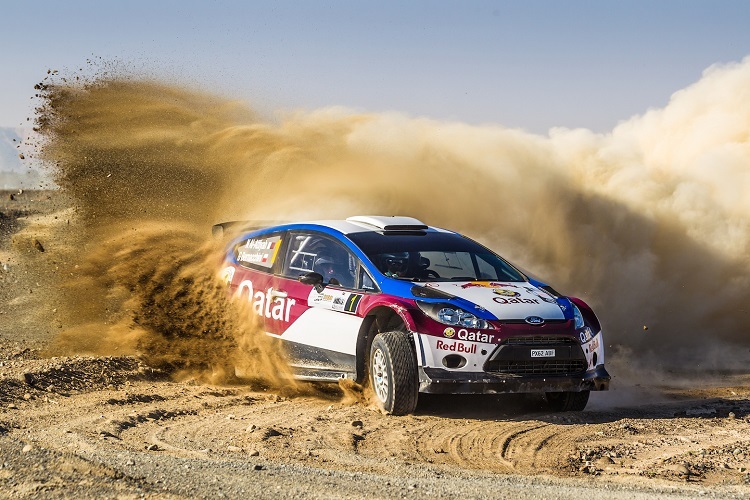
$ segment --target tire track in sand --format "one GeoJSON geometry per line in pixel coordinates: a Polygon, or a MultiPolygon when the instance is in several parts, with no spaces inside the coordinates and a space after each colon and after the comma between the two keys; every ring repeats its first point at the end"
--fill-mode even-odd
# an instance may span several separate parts
{"type": "Polygon", "coordinates": [[[465,421],[458,430],[455,421],[438,421],[424,429],[417,438],[415,444],[418,455],[425,461],[500,472],[526,472],[533,473],[552,468],[560,462],[561,457],[567,456],[574,447],[574,436],[564,436],[559,426],[538,421],[522,422],[477,422],[465,421]]]}

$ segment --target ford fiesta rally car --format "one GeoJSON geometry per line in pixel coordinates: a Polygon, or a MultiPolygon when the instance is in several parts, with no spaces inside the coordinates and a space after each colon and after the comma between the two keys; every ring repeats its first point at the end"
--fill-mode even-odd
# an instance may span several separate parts
{"type": "MultiPolygon", "coordinates": [[[[308,381],[333,381],[346,378],[369,384],[384,412],[406,415],[415,409],[419,393],[545,393],[552,410],[584,410],[591,390],[608,390],[610,377],[605,368],[601,327],[593,311],[580,299],[563,296],[546,284],[528,276],[485,247],[458,233],[428,226],[411,217],[357,216],[342,220],[287,224],[259,229],[247,229],[228,246],[222,274],[233,296],[251,302],[256,313],[263,318],[266,332],[283,343],[296,377],[308,381]]],[[[220,231],[233,222],[213,226],[220,231]]]]}

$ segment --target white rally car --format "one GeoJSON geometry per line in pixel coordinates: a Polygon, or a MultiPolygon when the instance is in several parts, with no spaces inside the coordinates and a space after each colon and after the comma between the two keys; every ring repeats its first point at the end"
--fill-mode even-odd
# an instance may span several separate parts
{"type": "MultiPolygon", "coordinates": [[[[601,327],[592,309],[579,299],[563,296],[546,284],[528,276],[485,247],[458,233],[428,226],[410,217],[357,216],[339,220],[286,224],[246,230],[229,244],[222,272],[234,296],[251,302],[255,312],[265,320],[265,330],[284,344],[296,376],[303,380],[334,381],[343,377],[369,384],[382,408],[392,414],[407,414],[415,409],[419,393],[545,393],[552,410],[584,410],[591,390],[608,390],[610,377],[605,368],[601,327]]],[[[231,223],[215,225],[218,230],[231,223]]]]}

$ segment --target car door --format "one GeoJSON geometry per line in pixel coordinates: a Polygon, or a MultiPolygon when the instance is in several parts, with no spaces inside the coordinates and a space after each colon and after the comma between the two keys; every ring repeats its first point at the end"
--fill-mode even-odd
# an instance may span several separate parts
{"type": "Polygon", "coordinates": [[[359,259],[340,242],[327,235],[313,231],[290,232],[277,291],[291,306],[291,321],[280,336],[284,343],[298,373],[311,378],[336,378],[353,374],[356,370],[356,341],[363,319],[357,315],[363,292],[358,289],[360,264],[359,259]],[[300,283],[299,276],[316,271],[324,276],[323,287],[300,283]]]}

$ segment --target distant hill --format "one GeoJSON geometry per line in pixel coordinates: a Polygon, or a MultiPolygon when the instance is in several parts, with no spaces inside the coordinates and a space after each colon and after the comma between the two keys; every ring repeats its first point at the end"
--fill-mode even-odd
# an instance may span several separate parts
{"type": "Polygon", "coordinates": [[[32,161],[20,159],[18,147],[27,133],[26,129],[16,128],[0,127],[0,189],[14,189],[23,188],[28,189],[39,188],[42,184],[46,185],[46,177],[40,170],[36,164],[32,161]]]}

